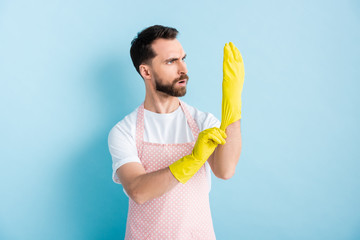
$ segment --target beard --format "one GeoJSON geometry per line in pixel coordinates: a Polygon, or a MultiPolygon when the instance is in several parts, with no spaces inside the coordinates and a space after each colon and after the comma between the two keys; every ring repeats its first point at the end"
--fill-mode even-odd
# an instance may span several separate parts
{"type": "Polygon", "coordinates": [[[168,84],[163,84],[161,83],[163,82],[158,80],[162,80],[155,75],[154,74],[155,78],[156,90],[164,93],[170,96],[179,97],[181,97],[185,95],[186,93],[186,85],[184,86],[176,86],[176,84],[180,81],[184,81],[188,82],[189,76],[186,74],[183,75],[182,74],[179,78],[175,79],[172,83],[168,84]]]}

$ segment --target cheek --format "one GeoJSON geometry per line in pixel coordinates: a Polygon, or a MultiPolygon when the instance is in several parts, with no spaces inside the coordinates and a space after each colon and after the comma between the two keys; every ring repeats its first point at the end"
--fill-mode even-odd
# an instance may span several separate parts
{"type": "Polygon", "coordinates": [[[177,74],[177,71],[175,65],[170,65],[172,66],[164,66],[160,68],[158,74],[159,74],[164,78],[176,78],[177,74]]]}

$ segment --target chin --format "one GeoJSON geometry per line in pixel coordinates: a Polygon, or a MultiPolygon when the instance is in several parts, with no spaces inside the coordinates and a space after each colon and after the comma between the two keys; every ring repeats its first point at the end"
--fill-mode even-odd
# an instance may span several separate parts
{"type": "Polygon", "coordinates": [[[187,90],[186,86],[182,87],[176,92],[180,95],[183,96],[186,94],[187,90]]]}

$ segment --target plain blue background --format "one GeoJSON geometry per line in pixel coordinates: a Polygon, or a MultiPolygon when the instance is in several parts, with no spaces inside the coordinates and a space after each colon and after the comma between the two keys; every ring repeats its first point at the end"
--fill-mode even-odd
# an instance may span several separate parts
{"type": "Polygon", "coordinates": [[[360,1],[181,1],[33,1],[9,1],[0,1],[0,104],[1,108],[0,239],[8,240],[33,239],[67,239],[71,240],[120,239],[124,236],[128,201],[120,186],[111,181],[111,161],[106,139],[111,128],[126,115],[136,108],[144,99],[144,84],[133,67],[129,54],[130,42],[137,33],[149,25],[160,24],[175,27],[180,31],[179,39],[188,55],[187,60],[190,79],[187,96],[182,100],[220,118],[221,106],[222,58],[224,44],[232,40],[242,53],[245,65],[245,80],[243,94],[243,109],[241,125],[243,140],[242,152],[235,176],[226,182],[214,178],[210,198],[215,231],[218,239],[328,239],[360,239],[360,152],[359,148],[360,12],[360,1]]]}

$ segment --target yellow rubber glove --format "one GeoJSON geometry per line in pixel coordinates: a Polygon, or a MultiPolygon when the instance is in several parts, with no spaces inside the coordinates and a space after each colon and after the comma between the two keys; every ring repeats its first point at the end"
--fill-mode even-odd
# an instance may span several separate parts
{"type": "Polygon", "coordinates": [[[203,165],[211,155],[214,151],[218,144],[225,144],[226,133],[218,128],[214,127],[214,128],[207,129],[199,133],[199,135],[192,152],[190,155],[187,155],[180,159],[175,162],[169,166],[170,170],[176,179],[183,184],[187,182],[203,165]]]}
{"type": "Polygon", "coordinates": [[[227,126],[236,121],[241,119],[241,95],[243,87],[245,73],[244,68],[243,60],[240,52],[231,41],[229,44],[225,44],[224,50],[223,67],[223,81],[222,86],[223,90],[222,103],[222,116],[220,129],[225,130],[227,126]]]}

